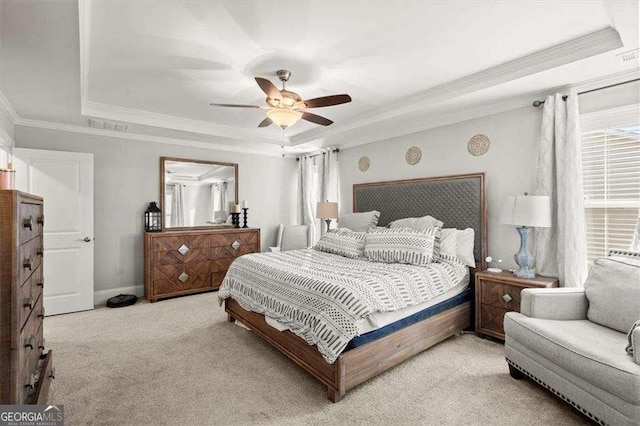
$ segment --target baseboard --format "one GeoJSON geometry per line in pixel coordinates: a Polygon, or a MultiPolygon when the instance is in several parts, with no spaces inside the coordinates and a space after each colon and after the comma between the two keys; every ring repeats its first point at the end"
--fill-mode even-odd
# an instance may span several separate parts
{"type": "Polygon", "coordinates": [[[139,297],[144,297],[144,286],[140,285],[141,286],[132,286],[116,288],[96,291],[94,293],[94,305],[102,305],[106,304],[107,300],[112,297],[121,294],[133,294],[139,297]]]}

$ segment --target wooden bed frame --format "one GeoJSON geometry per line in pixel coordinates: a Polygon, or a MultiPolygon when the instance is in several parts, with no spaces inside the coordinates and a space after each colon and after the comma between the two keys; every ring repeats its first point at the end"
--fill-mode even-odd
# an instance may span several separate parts
{"type": "MultiPolygon", "coordinates": [[[[265,340],[310,374],[326,385],[328,398],[333,402],[339,402],[347,391],[423,351],[471,326],[472,315],[472,300],[461,304],[380,338],[342,353],[333,364],[327,363],[317,349],[289,331],[280,332],[267,324],[263,315],[245,310],[234,299],[226,298],[225,307],[230,322],[239,321],[265,340]]],[[[356,211],[355,186],[390,185],[398,185],[449,180],[476,178],[480,180],[480,230],[481,235],[480,260],[476,255],[477,267],[484,269],[486,253],[486,212],[484,192],[484,173],[386,182],[368,184],[354,185],[354,211],[356,211]]]]}

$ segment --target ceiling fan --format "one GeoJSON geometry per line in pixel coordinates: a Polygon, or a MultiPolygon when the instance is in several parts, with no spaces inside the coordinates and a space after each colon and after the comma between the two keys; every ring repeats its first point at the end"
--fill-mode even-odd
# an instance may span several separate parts
{"type": "Polygon", "coordinates": [[[306,109],[338,105],[351,102],[351,97],[347,94],[343,94],[320,97],[307,100],[303,100],[297,93],[287,90],[285,85],[291,76],[291,72],[287,70],[278,70],[276,73],[282,83],[282,90],[279,90],[272,82],[267,79],[259,77],[254,77],[260,88],[267,94],[266,102],[267,106],[232,104],[210,103],[211,106],[215,106],[239,108],[252,108],[265,109],[267,117],[257,127],[266,127],[274,123],[284,129],[294,124],[301,119],[320,125],[327,126],[334,122],[321,116],[306,111],[306,109]]]}

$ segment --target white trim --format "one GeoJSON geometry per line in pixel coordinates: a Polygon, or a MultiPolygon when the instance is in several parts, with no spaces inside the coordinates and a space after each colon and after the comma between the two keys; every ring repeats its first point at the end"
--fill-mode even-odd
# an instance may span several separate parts
{"type": "Polygon", "coordinates": [[[126,133],[115,131],[74,125],[43,121],[26,119],[19,119],[16,123],[17,126],[31,127],[86,134],[112,137],[114,138],[145,141],[150,142],[201,148],[206,149],[269,156],[281,156],[282,154],[277,146],[270,144],[265,144],[265,149],[254,149],[222,144],[171,138],[143,134],[131,133],[126,133]]]}
{"type": "Polygon", "coordinates": [[[419,109],[433,103],[461,96],[574,62],[622,47],[622,42],[617,31],[612,28],[606,28],[595,32],[516,59],[505,63],[429,89],[410,97],[387,104],[383,108],[379,108],[368,111],[346,124],[340,124],[328,130],[317,128],[293,136],[290,141],[293,146],[306,143],[318,139],[323,138],[396,117],[419,109]]]}
{"type": "Polygon", "coordinates": [[[13,147],[15,146],[15,142],[11,136],[2,128],[0,126],[0,147],[13,147]]]}
{"type": "Polygon", "coordinates": [[[79,26],[79,44],[80,66],[80,71],[81,109],[87,100],[88,82],[88,75],[90,55],[91,27],[91,5],[88,0],[78,0],[79,26]]]}
{"type": "Polygon", "coordinates": [[[268,142],[279,145],[283,142],[283,137],[272,133],[266,133],[262,130],[257,130],[221,125],[203,121],[150,112],[136,109],[127,108],[88,101],[83,101],[81,108],[81,115],[90,116],[157,127],[210,135],[255,142],[268,142]]]}
{"type": "Polygon", "coordinates": [[[19,118],[17,114],[8,100],[2,91],[0,89],[0,110],[1,110],[6,114],[10,121],[14,124],[19,118]]]}
{"type": "Polygon", "coordinates": [[[580,116],[580,124],[582,133],[600,129],[606,127],[615,125],[622,126],[629,124],[640,124],[640,104],[632,104],[605,110],[582,114],[580,116]]]}
{"type": "Polygon", "coordinates": [[[94,306],[102,305],[106,304],[107,300],[112,297],[116,296],[120,294],[133,294],[139,298],[144,297],[144,285],[136,285],[134,286],[130,286],[110,289],[94,291],[94,306]]]}

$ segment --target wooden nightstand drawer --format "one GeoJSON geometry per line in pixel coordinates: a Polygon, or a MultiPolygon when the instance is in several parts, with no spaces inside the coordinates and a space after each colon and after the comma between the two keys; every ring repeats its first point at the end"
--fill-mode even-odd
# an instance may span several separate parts
{"type": "Polygon", "coordinates": [[[509,272],[493,273],[484,271],[476,273],[475,278],[476,306],[476,331],[479,336],[487,335],[504,340],[504,315],[510,311],[520,312],[521,290],[528,288],[539,288],[558,287],[558,282],[557,278],[538,276],[530,279],[520,278],[509,272]]]}
{"type": "Polygon", "coordinates": [[[482,291],[481,296],[481,303],[508,310],[519,310],[520,304],[520,293],[523,288],[508,285],[501,283],[489,281],[481,280],[482,291]]]}

